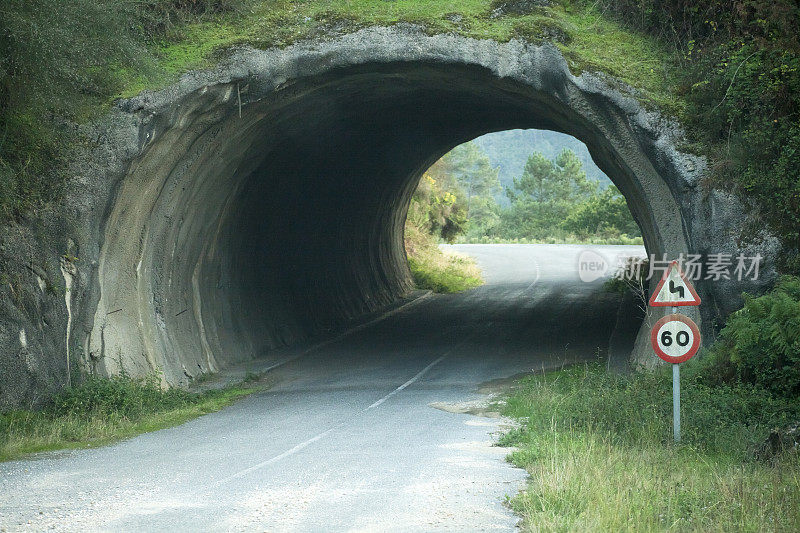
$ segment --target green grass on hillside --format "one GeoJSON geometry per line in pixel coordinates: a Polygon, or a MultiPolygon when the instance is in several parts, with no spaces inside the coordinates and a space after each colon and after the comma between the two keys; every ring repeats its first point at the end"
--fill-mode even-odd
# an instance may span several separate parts
{"type": "Polygon", "coordinates": [[[671,375],[668,369],[626,376],[612,375],[599,366],[576,367],[552,373],[524,378],[509,398],[504,413],[521,421],[522,427],[504,436],[501,444],[519,447],[510,456],[511,461],[531,473],[527,488],[509,502],[523,517],[526,531],[794,531],[800,522],[800,453],[788,452],[772,462],[756,459],[754,453],[773,427],[782,427],[800,418],[800,402],[782,400],[761,389],[745,385],[710,387],[702,385],[690,362],[683,365],[682,410],[683,443],[674,445],[671,435],[671,375]]]}
{"type": "Polygon", "coordinates": [[[242,384],[196,394],[178,388],[162,389],[156,376],[140,380],[122,376],[109,378],[90,377],[83,384],[64,390],[43,410],[23,410],[0,413],[0,461],[15,459],[35,452],[100,446],[143,433],[178,425],[202,415],[214,412],[259,389],[249,378],[242,384]]]}
{"type": "Polygon", "coordinates": [[[604,16],[589,3],[558,1],[548,6],[530,8],[517,12],[497,11],[502,4],[519,4],[523,2],[502,2],[487,0],[396,0],[388,3],[369,0],[328,0],[280,1],[254,1],[247,12],[219,16],[215,21],[187,25],[172,42],[161,42],[154,50],[165,71],[173,74],[211,65],[221,49],[245,43],[260,48],[281,47],[316,36],[346,33],[370,26],[389,26],[401,23],[420,24],[429,34],[449,33],[478,39],[490,39],[504,42],[514,38],[539,44],[544,40],[553,41],[562,50],[574,72],[599,71],[607,73],[640,90],[641,99],[674,110],[679,106],[673,95],[674,87],[670,86],[672,63],[666,50],[653,38],[627,30],[604,16]]]}

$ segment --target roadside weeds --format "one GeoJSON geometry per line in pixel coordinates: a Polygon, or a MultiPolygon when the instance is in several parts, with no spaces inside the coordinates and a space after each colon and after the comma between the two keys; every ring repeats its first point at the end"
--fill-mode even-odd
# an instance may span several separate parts
{"type": "Polygon", "coordinates": [[[590,364],[523,378],[509,394],[503,414],[519,421],[522,426],[501,437],[500,445],[517,447],[508,457],[511,462],[526,469],[530,476],[527,489],[509,500],[510,506],[522,516],[524,530],[639,531],[791,531],[800,523],[800,456],[795,449],[769,461],[757,460],[754,451],[771,430],[800,415],[800,405],[772,397],[764,391],[746,386],[707,387],[690,375],[684,381],[684,443],[675,446],[671,441],[669,377],[662,370],[623,376],[608,373],[600,365],[590,364]]]}

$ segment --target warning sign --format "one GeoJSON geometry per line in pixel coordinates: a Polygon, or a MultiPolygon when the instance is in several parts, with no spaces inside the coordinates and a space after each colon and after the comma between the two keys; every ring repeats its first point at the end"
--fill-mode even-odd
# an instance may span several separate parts
{"type": "Polygon", "coordinates": [[[664,274],[658,284],[649,301],[649,306],[660,307],[685,306],[700,306],[701,300],[690,281],[686,279],[677,261],[672,261],[669,267],[664,274]]]}

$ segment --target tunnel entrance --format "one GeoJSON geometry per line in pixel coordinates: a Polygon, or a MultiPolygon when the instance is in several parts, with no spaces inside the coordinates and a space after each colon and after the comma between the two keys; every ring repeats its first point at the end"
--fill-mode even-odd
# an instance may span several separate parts
{"type": "Polygon", "coordinates": [[[454,146],[489,132],[525,128],[547,129],[566,133],[584,141],[598,165],[624,194],[650,253],[676,255],[688,249],[681,211],[657,165],[668,170],[674,163],[657,148],[662,139],[642,127],[642,111],[631,101],[599,87],[594,79],[572,77],[557,50],[458,39],[460,49],[448,41],[447,54],[433,45],[421,48],[386,42],[353,55],[354,42],[344,39],[334,48],[289,50],[282,56],[248,56],[219,81],[192,80],[180,94],[164,93],[143,127],[142,151],[122,180],[104,221],[97,275],[98,302],[87,320],[93,325],[85,340],[86,364],[102,374],[125,370],[134,375],[160,368],[169,383],[183,383],[196,376],[330,330],[352,318],[380,309],[412,289],[403,246],[403,225],[412,194],[423,171],[454,146]]]}

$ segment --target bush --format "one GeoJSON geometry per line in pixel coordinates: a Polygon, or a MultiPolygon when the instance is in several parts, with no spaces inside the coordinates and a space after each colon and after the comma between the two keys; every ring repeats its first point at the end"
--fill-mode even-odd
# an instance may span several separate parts
{"type": "Polygon", "coordinates": [[[3,0],[0,4],[0,219],[18,217],[31,209],[60,195],[67,178],[65,168],[68,148],[74,141],[74,134],[67,125],[69,121],[80,120],[96,110],[133,80],[148,79],[156,73],[155,60],[148,47],[153,41],[167,38],[182,24],[244,6],[247,0],[146,0],[135,2],[117,2],[110,0],[3,0]]]}
{"type": "Polygon", "coordinates": [[[745,294],[745,307],[731,315],[718,340],[710,349],[703,374],[708,383],[735,382],[757,385],[783,397],[796,398],[800,396],[800,278],[784,276],[771,292],[756,298],[745,294]]]}
{"type": "Polygon", "coordinates": [[[115,416],[132,420],[145,414],[187,406],[193,402],[196,396],[184,390],[176,388],[162,389],[160,379],[156,374],[138,379],[120,375],[107,378],[90,376],[82,384],[68,388],[55,397],[48,412],[54,417],[69,416],[85,417],[94,415],[115,416]]]}
{"type": "MultiPolygon", "coordinates": [[[[682,118],[695,145],[709,158],[712,177],[718,187],[733,189],[755,205],[760,216],[781,239],[784,249],[780,266],[787,273],[800,274],[800,129],[797,119],[800,108],[800,48],[797,37],[800,27],[800,4],[791,0],[701,0],[690,2],[683,0],[599,0],[602,10],[629,26],[654,35],[672,46],[680,75],[678,93],[686,105],[682,118]]],[[[747,239],[757,239],[760,226],[742,235],[747,239]]]]}
{"type": "MultiPolygon", "coordinates": [[[[624,375],[607,372],[604,364],[592,363],[545,375],[534,375],[522,380],[519,387],[507,402],[506,415],[531,417],[524,431],[545,432],[557,422],[559,428],[585,431],[592,430],[606,433],[615,443],[630,445],[661,444],[672,442],[672,386],[671,369],[662,367],[652,371],[642,371],[624,375]]],[[[779,398],[763,388],[739,383],[734,384],[710,385],[705,382],[699,361],[693,360],[682,365],[681,387],[682,415],[682,442],[696,449],[712,453],[726,453],[741,459],[752,457],[752,453],[774,427],[781,427],[796,421],[800,413],[800,402],[779,398]]]]}
{"type": "Polygon", "coordinates": [[[454,253],[443,253],[439,248],[435,238],[426,231],[418,227],[409,219],[406,225],[404,238],[409,268],[416,286],[421,289],[426,289],[441,293],[449,293],[458,292],[479,286],[483,283],[480,272],[472,258],[454,253]]]}
{"type": "Polygon", "coordinates": [[[781,531],[800,521],[800,464],[796,453],[787,453],[762,462],[754,455],[772,429],[794,422],[800,417],[800,402],[779,398],[759,387],[741,384],[710,387],[699,381],[695,371],[697,360],[685,362],[682,384],[682,444],[673,446],[671,376],[668,367],[624,375],[609,373],[599,364],[582,365],[521,380],[508,399],[503,412],[517,419],[521,426],[501,438],[501,444],[516,446],[509,459],[529,472],[528,487],[510,501],[513,508],[524,516],[523,530],[540,531],[781,531]]]}
{"type": "Polygon", "coordinates": [[[138,14],[142,22],[145,34],[152,38],[167,35],[184,24],[204,19],[210,15],[240,10],[246,4],[246,0],[145,0],[139,3],[138,14]]]}

